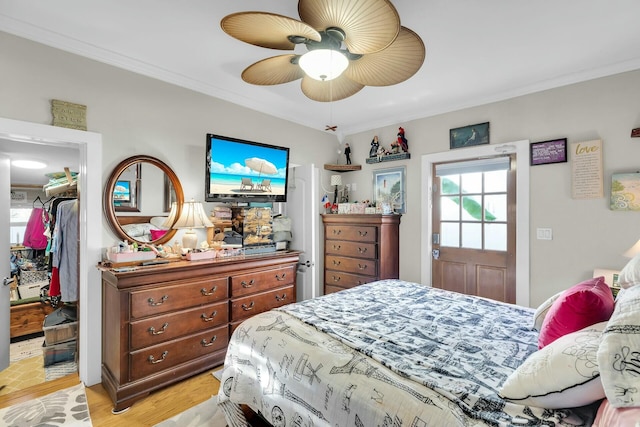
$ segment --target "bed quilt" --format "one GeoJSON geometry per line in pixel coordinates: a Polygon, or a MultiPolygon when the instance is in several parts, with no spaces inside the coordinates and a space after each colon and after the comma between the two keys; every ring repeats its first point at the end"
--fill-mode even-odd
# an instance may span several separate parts
{"type": "Polygon", "coordinates": [[[275,426],[412,426],[591,426],[594,407],[557,410],[529,407],[503,401],[497,394],[501,384],[537,347],[537,332],[531,328],[534,310],[481,298],[450,292],[400,280],[383,280],[322,297],[290,305],[252,317],[239,326],[230,339],[218,401],[231,427],[247,426],[238,404],[246,404],[275,426]]]}

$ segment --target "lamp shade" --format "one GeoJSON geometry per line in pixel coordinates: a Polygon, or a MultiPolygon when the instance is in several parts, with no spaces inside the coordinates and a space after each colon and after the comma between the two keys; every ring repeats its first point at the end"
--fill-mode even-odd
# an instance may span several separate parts
{"type": "Polygon", "coordinates": [[[341,175],[332,175],[331,178],[331,185],[334,186],[338,186],[342,185],[342,182],[341,175]]]}
{"type": "Polygon", "coordinates": [[[197,245],[197,236],[193,229],[198,228],[213,227],[213,225],[207,216],[201,203],[191,200],[190,202],[186,202],[183,204],[181,213],[179,218],[173,225],[173,229],[188,229],[183,236],[182,248],[194,249],[197,245]]]}
{"type": "Polygon", "coordinates": [[[349,62],[345,55],[337,51],[330,49],[316,49],[308,52],[301,56],[299,60],[299,65],[305,72],[308,76],[316,80],[327,81],[334,79],[341,75],[344,70],[348,67],[349,62]]]}

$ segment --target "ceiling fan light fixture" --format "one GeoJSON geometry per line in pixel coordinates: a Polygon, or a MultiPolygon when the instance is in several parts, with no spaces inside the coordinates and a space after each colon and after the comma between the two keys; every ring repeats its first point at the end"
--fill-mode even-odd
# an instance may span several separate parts
{"type": "Polygon", "coordinates": [[[349,62],[345,55],[338,51],[330,49],[314,49],[301,56],[299,60],[299,65],[305,72],[308,76],[316,80],[327,81],[337,78],[345,71],[349,64],[349,62]]]}

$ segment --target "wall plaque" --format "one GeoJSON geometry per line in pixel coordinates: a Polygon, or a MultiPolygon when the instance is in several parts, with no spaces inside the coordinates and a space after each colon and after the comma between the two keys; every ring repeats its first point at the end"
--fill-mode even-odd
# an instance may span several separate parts
{"type": "Polygon", "coordinates": [[[54,99],[55,100],[51,100],[51,106],[53,118],[53,125],[56,126],[87,131],[86,118],[86,106],[82,105],[54,99]]]}

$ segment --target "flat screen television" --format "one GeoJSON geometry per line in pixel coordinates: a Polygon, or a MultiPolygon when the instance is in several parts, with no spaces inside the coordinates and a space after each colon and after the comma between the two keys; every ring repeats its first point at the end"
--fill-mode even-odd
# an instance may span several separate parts
{"type": "Polygon", "coordinates": [[[289,148],[212,134],[207,134],[206,141],[206,158],[205,201],[210,202],[286,202],[289,159],[289,148]]]}

